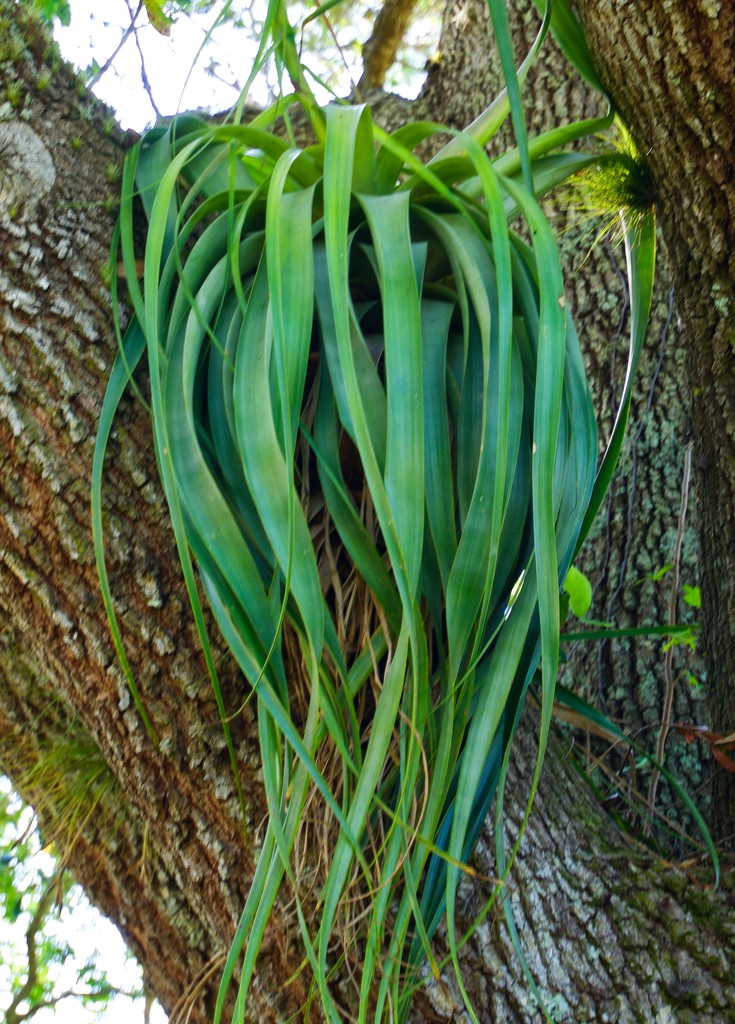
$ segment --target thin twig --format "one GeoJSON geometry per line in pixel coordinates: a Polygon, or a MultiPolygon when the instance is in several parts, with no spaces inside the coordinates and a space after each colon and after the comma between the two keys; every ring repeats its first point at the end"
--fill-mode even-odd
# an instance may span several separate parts
{"type": "Polygon", "coordinates": [[[130,36],[135,30],[135,23],[143,8],[144,4],[144,0],[140,0],[137,10],[133,13],[129,3],[127,8],[131,14],[131,20],[129,24],[125,29],[121,38],[117,46],[111,55],[105,63],[87,82],[87,88],[91,89],[110,68],[130,36]]]}
{"type": "MultiPolygon", "coordinates": [[[[686,519],[691,474],[692,452],[692,442],[686,446],[682,483],[680,508],[672,567],[671,582],[668,607],[668,625],[676,624],[682,546],[686,519]]],[[[674,645],[671,641],[664,658],[664,677],[666,686],[662,719],[656,749],[656,760],[662,765],[665,755],[665,745],[670,729],[675,689],[675,679],[673,668],[674,645]]],[[[653,812],[661,770],[654,765],[649,788],[648,801],[649,812],[653,812]]],[[[650,834],[652,819],[646,823],[646,834],[650,834]]]]}
{"type": "MultiPolygon", "coordinates": [[[[155,114],[159,120],[162,116],[161,112],[156,103],[154,98],[152,89],[146,72],[145,61],[139,38],[138,29],[133,24],[133,32],[140,59],[141,69],[141,80],[155,114]]],[[[132,19],[133,15],[132,6],[129,0],[125,0],[132,19]]]]}
{"type": "MultiPolygon", "coordinates": [[[[350,82],[350,86],[349,93],[358,96],[358,87],[355,83],[351,73],[348,61],[343,48],[339,41],[337,34],[329,18],[326,13],[322,13],[321,18],[322,18],[334,45],[339,55],[343,69],[348,75],[350,82]]],[[[299,59],[301,59],[302,52],[304,44],[303,31],[299,46],[299,59]]],[[[311,18],[313,15],[304,22],[304,27],[311,18]]],[[[315,6],[318,6],[318,0],[314,0],[315,6]]]]}
{"type": "MultiPolygon", "coordinates": [[[[638,444],[647,422],[648,415],[651,410],[658,381],[667,349],[669,331],[674,315],[674,288],[669,291],[668,311],[667,317],[662,329],[657,363],[651,378],[644,410],[640,417],[636,431],[630,443],[631,457],[627,501],[625,534],[626,538],[616,586],[608,602],[606,613],[607,620],[611,621],[626,583],[633,541],[635,534],[633,521],[637,496],[638,460],[638,444]]],[[[607,643],[603,641],[598,651],[598,684],[602,708],[606,710],[603,681],[603,652],[607,643]]]]}
{"type": "Polygon", "coordinates": [[[5,1011],[7,1024],[15,1024],[27,1018],[30,1014],[21,1012],[19,1008],[23,1002],[29,998],[37,982],[38,960],[37,937],[43,926],[46,917],[52,905],[55,890],[56,878],[52,877],[40,897],[36,909],[32,916],[25,935],[27,951],[27,979],[16,993],[10,1005],[5,1011]]]}

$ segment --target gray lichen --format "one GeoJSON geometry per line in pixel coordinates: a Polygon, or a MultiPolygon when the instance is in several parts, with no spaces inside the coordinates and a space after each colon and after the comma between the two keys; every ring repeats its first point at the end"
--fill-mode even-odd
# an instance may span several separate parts
{"type": "Polygon", "coordinates": [[[56,181],[56,170],[50,151],[32,128],[21,120],[15,119],[0,121],[0,206],[22,206],[35,205],[50,192],[56,181]]]}

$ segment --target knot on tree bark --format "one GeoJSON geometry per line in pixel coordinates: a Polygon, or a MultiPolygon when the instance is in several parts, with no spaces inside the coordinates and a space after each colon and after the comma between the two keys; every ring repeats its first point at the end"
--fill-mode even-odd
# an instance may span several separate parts
{"type": "Polygon", "coordinates": [[[22,120],[14,119],[0,123],[0,205],[11,207],[34,207],[52,188],[56,180],[56,170],[50,151],[35,131],[22,120]]]}

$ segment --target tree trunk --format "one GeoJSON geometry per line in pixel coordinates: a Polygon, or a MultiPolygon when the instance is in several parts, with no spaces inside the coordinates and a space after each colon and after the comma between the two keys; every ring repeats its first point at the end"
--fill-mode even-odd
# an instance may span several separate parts
{"type": "MultiPolygon", "coordinates": [[[[92,900],[117,922],[143,966],[149,986],[170,1013],[178,1003],[197,1022],[211,1021],[211,993],[251,879],[265,812],[260,788],[256,731],[249,704],[231,724],[248,805],[243,826],[215,708],[186,609],[153,458],[147,412],[134,397],[123,403],[108,461],[105,502],[110,574],[127,650],[147,708],[163,742],[156,749],[141,726],[114,653],[97,586],[89,525],[88,496],[96,423],[115,346],[105,268],[124,141],[65,68],[57,68],[41,92],[42,68],[55,60],[40,29],[20,18],[16,5],[0,0],[3,34],[16,47],[0,67],[12,105],[0,126],[2,177],[0,212],[0,600],[0,767],[38,808],[46,835],[53,834],[92,900]],[[110,776],[97,802],[77,799],[85,828],[69,837],[69,820],[43,782],[60,764],[56,752],[70,744],[106,765],[110,776]]],[[[532,970],[561,1020],[732,1021],[735,992],[725,956],[734,934],[732,881],[714,895],[679,871],[646,857],[613,827],[555,747],[547,761],[545,781],[512,881],[519,923],[532,970]]],[[[538,1020],[503,928],[483,924],[462,950],[466,979],[484,1022],[538,1020]]],[[[259,978],[250,993],[249,1020],[281,1022],[306,1002],[309,984],[297,972],[301,955],[286,905],[278,905],[261,953],[259,978]]],[[[416,999],[415,1022],[464,1019],[451,973],[447,971],[416,999]]],[[[521,747],[509,818],[511,840],[520,817],[531,748],[521,747]]],[[[482,886],[466,884],[461,910],[468,925],[482,903],[482,886]]],[[[245,697],[237,676],[224,670],[225,699],[234,713],[245,697]]],[[[492,857],[482,845],[475,866],[484,875],[493,875],[492,857]]]]}
{"type": "MultiPolygon", "coordinates": [[[[656,582],[650,579],[675,560],[685,451],[692,434],[688,405],[686,362],[688,337],[674,313],[674,290],[666,251],[661,245],[648,335],[634,384],[628,433],[614,483],[577,563],[593,582],[594,601],[589,615],[623,628],[669,623],[672,571],[656,582]]],[[[584,192],[569,189],[556,196],[546,210],[555,221],[566,269],[567,287],[594,398],[602,443],[611,431],[627,364],[629,316],[624,254],[616,236],[605,237],[606,218],[586,210],[584,192]]],[[[561,681],[609,715],[650,753],[655,753],[669,688],[673,682],[672,721],[709,722],[706,684],[696,688],[686,680],[705,677],[702,653],[681,645],[671,652],[672,666],[665,665],[661,637],[645,636],[622,640],[578,644],[569,650],[561,681]]],[[[422,116],[459,126],[480,113],[487,99],[502,88],[485,0],[470,0],[446,6],[440,51],[419,101],[422,116]]],[[[568,63],[552,39],[547,37],[523,89],[529,134],[538,134],[558,124],[603,114],[606,102],[571,73],[568,63]]],[[[696,795],[698,807],[710,819],[710,757],[672,733],[666,747],[666,764],[696,795]]],[[[692,586],[701,584],[702,568],[697,533],[700,498],[698,483],[690,487],[680,558],[680,582],[692,586]]],[[[517,64],[529,50],[539,28],[539,15],[532,0],[511,0],[509,13],[517,64]]],[[[655,808],[680,821],[682,811],[669,787],[660,788],[655,808]]],[[[673,610],[676,622],[697,617],[678,597],[673,610]]],[[[641,805],[646,799],[650,775],[644,765],[638,776],[641,805]]],[[[509,125],[494,144],[496,152],[514,143],[509,125]]]]}
{"type": "MultiPolygon", "coordinates": [[[[731,733],[735,725],[735,373],[733,321],[735,305],[735,192],[732,176],[735,142],[732,114],[735,104],[735,10],[731,4],[698,0],[684,4],[631,5],[615,0],[579,0],[578,9],[603,79],[650,167],[661,229],[669,251],[679,315],[686,340],[689,407],[695,446],[694,459],[699,496],[703,605],[703,640],[713,727],[719,732],[731,733]]],[[[735,775],[721,772],[716,779],[716,816],[722,837],[735,837],[735,775]]]]}
{"type": "MultiPolygon", "coordinates": [[[[529,966],[553,1020],[565,1024],[585,1022],[707,1024],[734,1021],[732,959],[734,876],[730,874],[718,895],[707,890],[705,878],[674,871],[644,853],[639,846],[614,829],[582,780],[570,769],[561,744],[555,743],[547,763],[529,828],[510,882],[512,905],[529,966]]],[[[483,923],[462,952],[463,976],[483,1024],[534,1024],[543,1020],[530,997],[514,950],[502,923],[483,923]]],[[[519,736],[511,782],[512,804],[506,831],[508,846],[516,837],[535,758],[533,714],[519,736]]],[[[451,974],[447,972],[419,998],[414,1022],[434,1021],[428,1003],[440,1020],[469,1022],[451,974]]],[[[490,886],[464,884],[461,925],[470,927],[489,893],[490,886]]],[[[482,875],[493,877],[495,864],[490,837],[486,835],[472,863],[482,875]]]]}

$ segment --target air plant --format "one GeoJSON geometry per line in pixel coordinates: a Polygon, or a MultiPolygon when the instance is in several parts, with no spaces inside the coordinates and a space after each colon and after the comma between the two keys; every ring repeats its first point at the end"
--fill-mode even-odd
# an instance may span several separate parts
{"type": "MultiPolygon", "coordinates": [[[[511,745],[528,687],[540,666],[541,732],[532,792],[536,787],[548,734],[558,662],[560,586],[603,495],[619,450],[629,393],[596,484],[597,434],[579,344],[566,303],[557,244],[535,198],[597,158],[558,149],[610,123],[604,118],[558,129],[525,143],[516,79],[479,120],[426,164],[414,152],[442,128],[420,122],[386,134],[363,106],[332,104],[322,111],[308,92],[288,31],[276,39],[298,91],[249,123],[213,126],[187,114],[149,132],[126,159],[118,236],[135,314],[112,373],[98,437],[93,506],[98,564],[117,647],[124,659],[105,571],[100,496],[103,457],[115,410],[135,364],[147,352],[156,453],[187,585],[236,770],[236,762],[198,596],[196,571],[220,629],[257,704],[268,826],[253,882],[224,972],[215,1021],[221,1020],[227,988],[240,968],[235,1020],[242,1020],[265,926],[282,885],[293,896],[306,959],[327,1020],[342,1020],[330,981],[341,964],[332,942],[347,905],[362,896],[356,1020],[404,1020],[436,927],[446,914],[450,947],[461,982],[454,914],[456,888],[494,797],[502,835],[502,793],[511,745]],[[307,801],[318,800],[334,829],[319,890],[306,894],[295,855],[307,801]],[[317,143],[300,148],[272,130],[296,102],[307,111],[317,143]],[[493,161],[483,147],[512,107],[519,148],[493,161]],[[132,207],[139,196],[148,221],[142,290],[137,275],[132,207]]],[[[632,363],[641,346],[650,295],[654,231],[646,218],[627,238],[633,310],[632,363]]],[[[125,661],[132,690],[152,738],[156,733],[125,661]]],[[[507,59],[509,41],[495,2],[491,5],[507,59]]],[[[271,27],[288,25],[282,4],[274,4],[271,27]]],[[[521,81],[547,29],[547,21],[519,74],[521,81]]]]}

